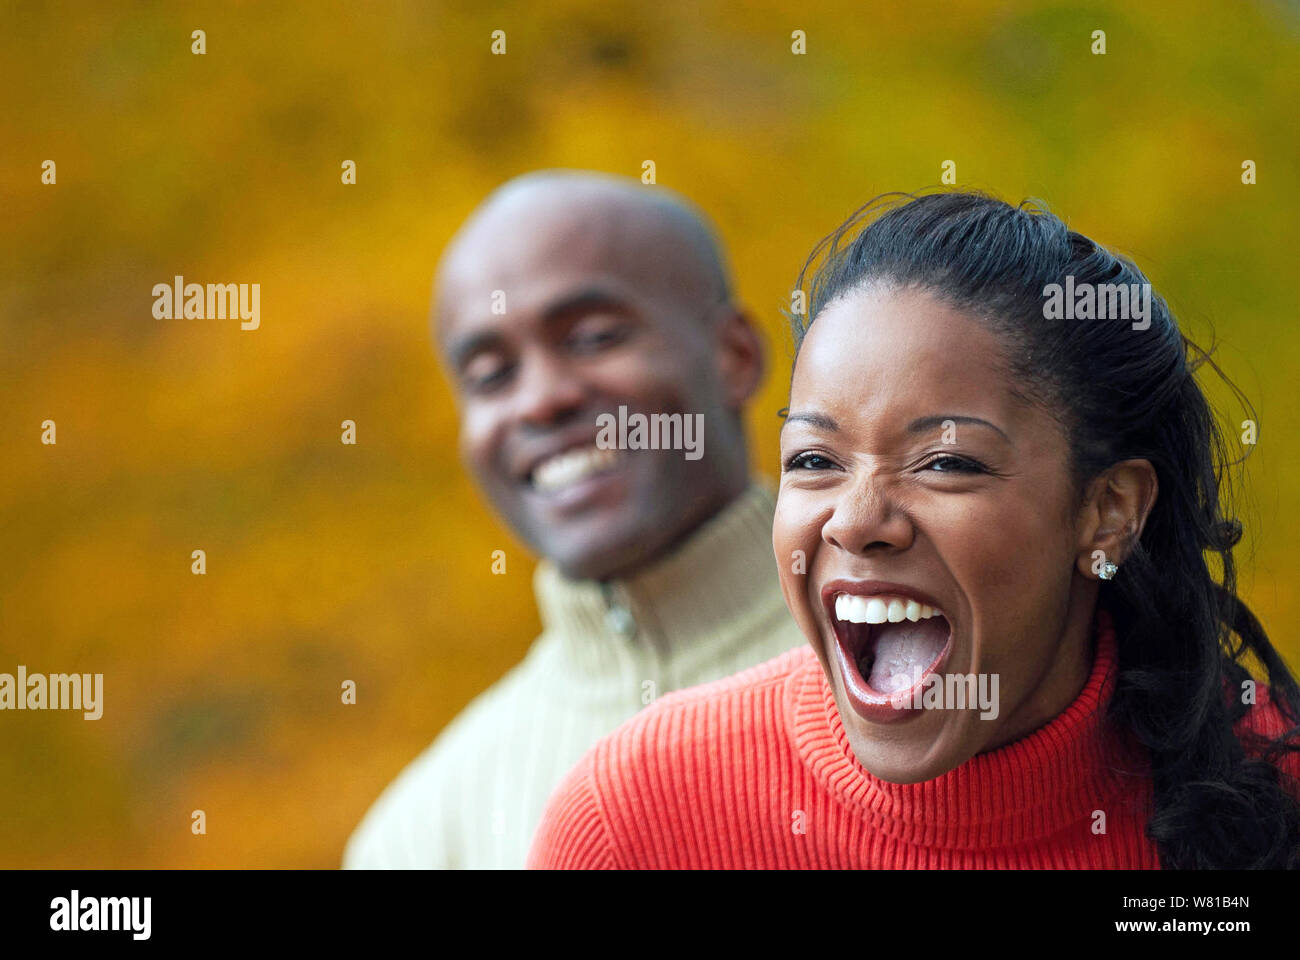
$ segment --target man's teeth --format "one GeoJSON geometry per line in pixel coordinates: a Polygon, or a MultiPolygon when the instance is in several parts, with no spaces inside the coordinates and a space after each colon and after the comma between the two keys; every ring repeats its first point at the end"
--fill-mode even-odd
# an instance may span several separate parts
{"type": "Polygon", "coordinates": [[[552,491],[576,483],[595,473],[610,467],[619,457],[618,449],[603,449],[593,446],[562,452],[545,460],[532,472],[532,486],[539,491],[552,491]]]}
{"type": "Polygon", "coordinates": [[[915,621],[943,615],[940,610],[908,598],[887,596],[869,597],[841,593],[835,596],[835,612],[837,620],[858,623],[869,623],[900,622],[904,620],[915,621]]]}

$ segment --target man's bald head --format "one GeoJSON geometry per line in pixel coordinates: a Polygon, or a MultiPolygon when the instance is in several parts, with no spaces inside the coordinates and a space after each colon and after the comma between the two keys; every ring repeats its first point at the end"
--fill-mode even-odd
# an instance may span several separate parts
{"type": "Polygon", "coordinates": [[[709,227],[691,204],[661,188],[602,174],[550,170],[513,179],[488,197],[453,238],[438,268],[436,311],[438,344],[457,389],[462,456],[502,515],[525,541],[572,577],[604,579],[629,574],[667,550],[742,491],[749,477],[742,411],[761,374],[761,347],[747,318],[731,304],[724,261],[709,227]],[[682,449],[609,450],[597,444],[600,418],[624,410],[649,415],[702,416],[707,436],[699,459],[686,460],[682,449]]]}
{"type": "Polygon", "coordinates": [[[440,320],[448,296],[455,296],[459,271],[481,272],[486,254],[505,257],[513,239],[526,235],[530,246],[539,235],[552,235],[556,249],[575,253],[572,243],[594,255],[600,253],[611,268],[638,278],[641,284],[703,307],[730,299],[731,291],[726,263],[711,227],[697,207],[671,190],[608,174],[566,170],[532,172],[512,179],[489,195],[460,229],[447,248],[438,270],[440,320]]]}

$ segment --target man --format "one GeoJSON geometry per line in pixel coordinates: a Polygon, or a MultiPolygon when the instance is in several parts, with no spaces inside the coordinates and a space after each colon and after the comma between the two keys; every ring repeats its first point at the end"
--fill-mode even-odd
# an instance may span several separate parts
{"type": "Polygon", "coordinates": [[[762,375],[761,342],[745,315],[733,304],[723,260],[708,228],[688,204],[661,188],[598,174],[546,171],[516,178],[489,197],[454,237],[440,264],[434,310],[439,350],[457,392],[462,456],[488,498],[519,537],[543,558],[533,580],[544,629],[522,662],[466,708],[385,791],[347,844],[344,866],[382,868],[521,868],[550,792],[590,746],[663,692],[716,679],[765,661],[803,642],[783,603],[771,553],[772,495],[750,481],[742,414],[762,375]],[[689,450],[681,429],[647,450],[648,438],[601,426],[637,415],[704,427],[689,450]]]}

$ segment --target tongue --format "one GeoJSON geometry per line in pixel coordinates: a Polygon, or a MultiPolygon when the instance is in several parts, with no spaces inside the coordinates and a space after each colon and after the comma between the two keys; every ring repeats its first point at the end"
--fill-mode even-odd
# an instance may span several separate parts
{"type": "Polygon", "coordinates": [[[908,621],[880,624],[874,628],[874,657],[868,682],[872,688],[883,693],[890,694],[909,689],[922,678],[924,672],[940,654],[947,642],[949,630],[947,621],[940,616],[915,622],[908,621]]]}

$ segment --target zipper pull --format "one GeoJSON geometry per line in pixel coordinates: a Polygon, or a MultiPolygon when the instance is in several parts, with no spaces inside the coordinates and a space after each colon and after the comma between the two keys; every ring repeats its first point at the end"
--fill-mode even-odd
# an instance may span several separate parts
{"type": "Polygon", "coordinates": [[[613,587],[607,583],[601,583],[602,593],[606,604],[605,623],[608,630],[627,639],[633,638],[637,631],[636,619],[626,605],[616,598],[613,587]]]}

